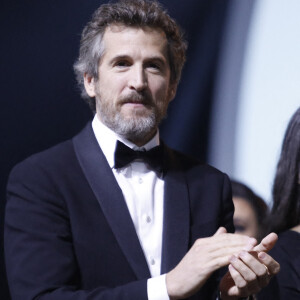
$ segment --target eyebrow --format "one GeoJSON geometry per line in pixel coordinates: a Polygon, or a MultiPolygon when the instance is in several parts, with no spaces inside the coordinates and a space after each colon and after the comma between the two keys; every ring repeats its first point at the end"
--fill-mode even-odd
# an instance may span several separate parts
{"type": "MultiPolygon", "coordinates": [[[[164,65],[165,65],[169,62],[161,56],[149,56],[151,57],[147,57],[145,60],[146,63],[152,61],[156,61],[164,65]]],[[[132,59],[131,56],[127,55],[121,55],[123,54],[113,57],[109,62],[110,65],[116,61],[121,60],[130,60],[132,59]]]]}
{"type": "Polygon", "coordinates": [[[163,58],[160,56],[154,56],[150,57],[145,60],[146,62],[150,62],[153,61],[158,62],[163,65],[167,65],[168,64],[168,60],[164,58],[163,58]]]}
{"type": "Polygon", "coordinates": [[[130,56],[126,55],[116,55],[118,56],[114,56],[109,62],[110,64],[118,60],[126,59],[130,59],[130,56]]]}

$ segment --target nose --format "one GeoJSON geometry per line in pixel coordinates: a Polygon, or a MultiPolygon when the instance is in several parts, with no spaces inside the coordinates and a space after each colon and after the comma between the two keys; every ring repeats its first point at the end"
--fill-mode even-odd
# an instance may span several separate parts
{"type": "Polygon", "coordinates": [[[140,92],[144,90],[147,86],[148,85],[147,80],[147,76],[145,71],[143,67],[141,66],[136,66],[132,68],[131,71],[129,82],[129,88],[132,89],[137,90],[135,91],[140,92]]]}

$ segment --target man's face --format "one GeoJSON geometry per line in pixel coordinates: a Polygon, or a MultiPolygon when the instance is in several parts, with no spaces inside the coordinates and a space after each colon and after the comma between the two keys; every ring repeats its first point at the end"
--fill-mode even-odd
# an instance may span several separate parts
{"type": "Polygon", "coordinates": [[[142,145],[150,139],[155,133],[159,123],[165,115],[169,103],[175,95],[176,89],[176,85],[170,85],[170,70],[167,52],[167,41],[164,32],[148,28],[140,28],[120,26],[115,25],[107,28],[103,37],[104,53],[100,62],[99,61],[98,80],[85,76],[85,86],[88,94],[92,97],[96,96],[96,112],[99,119],[106,125],[117,133],[134,142],[138,145],[142,145]]]}

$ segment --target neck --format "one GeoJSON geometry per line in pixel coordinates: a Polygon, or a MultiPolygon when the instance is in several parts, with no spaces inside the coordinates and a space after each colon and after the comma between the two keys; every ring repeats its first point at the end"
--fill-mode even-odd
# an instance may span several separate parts
{"type": "Polygon", "coordinates": [[[138,137],[136,138],[129,138],[128,140],[136,145],[136,146],[141,147],[148,143],[155,135],[157,130],[155,130],[155,131],[145,135],[143,137],[139,138],[138,137]]]}

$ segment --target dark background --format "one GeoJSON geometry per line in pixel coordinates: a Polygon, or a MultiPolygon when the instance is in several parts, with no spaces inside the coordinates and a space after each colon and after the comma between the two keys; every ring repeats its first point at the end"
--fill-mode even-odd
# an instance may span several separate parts
{"type": "MultiPolygon", "coordinates": [[[[85,0],[47,0],[15,1],[3,1],[0,7],[0,71],[1,93],[0,128],[0,246],[0,298],[4,300],[9,299],[5,273],[3,254],[3,225],[5,201],[5,189],[9,172],[14,165],[28,156],[47,148],[76,134],[92,116],[87,106],[80,98],[73,73],[72,65],[77,56],[81,31],[95,9],[105,1],[85,0]]],[[[161,125],[161,134],[167,144],[176,149],[195,156],[204,162],[207,158],[207,150],[209,126],[215,80],[215,73],[220,51],[220,47],[230,5],[230,0],[163,0],[164,5],[185,31],[189,46],[187,55],[188,59],[183,71],[182,78],[175,100],[171,103],[167,120],[161,125]]]]}

